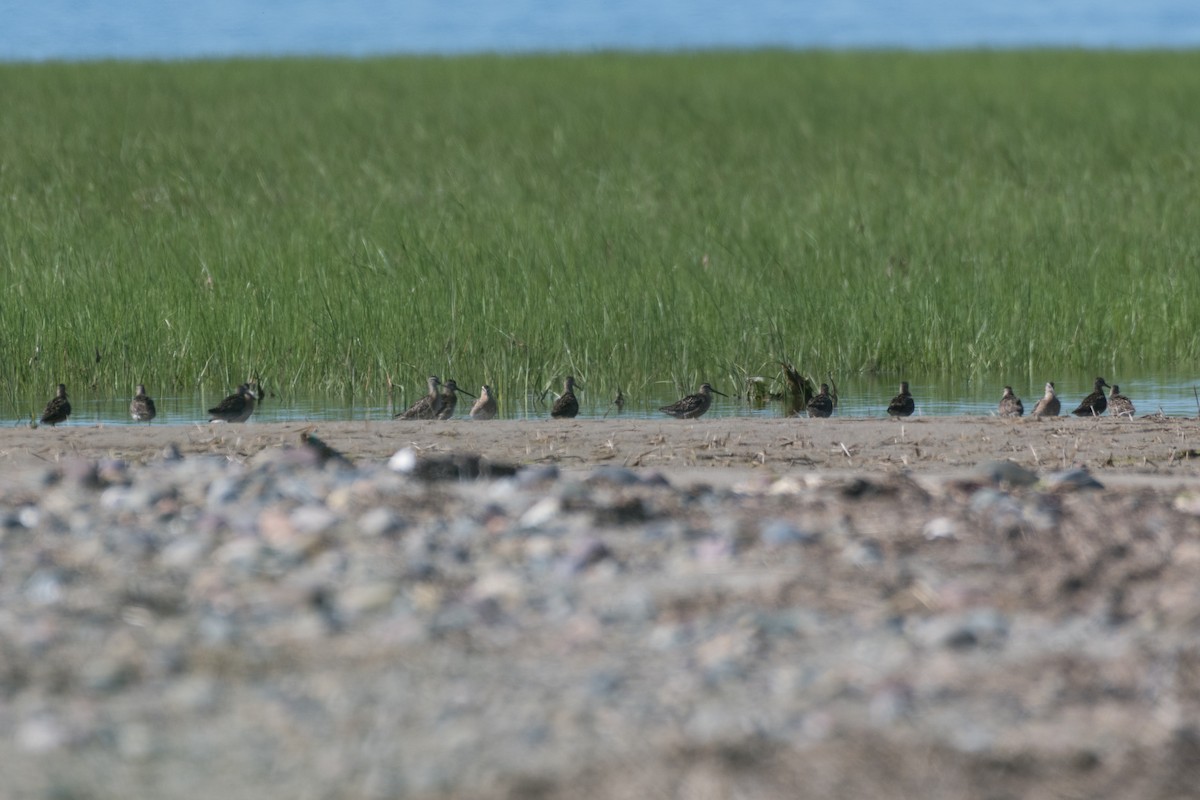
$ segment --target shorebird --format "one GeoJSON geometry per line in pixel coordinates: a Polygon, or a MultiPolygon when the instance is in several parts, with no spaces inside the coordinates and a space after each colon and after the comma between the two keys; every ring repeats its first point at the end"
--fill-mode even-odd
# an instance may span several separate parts
{"type": "Polygon", "coordinates": [[[660,411],[680,419],[695,419],[704,414],[710,407],[714,393],[725,397],[729,396],[716,390],[708,383],[702,383],[697,394],[689,395],[669,405],[661,407],[660,411]]]}
{"type": "Polygon", "coordinates": [[[144,384],[138,384],[136,388],[136,392],[131,402],[129,409],[131,417],[135,421],[142,421],[149,422],[155,418],[156,414],[156,407],[153,399],[147,395],[144,384]]]}
{"type": "Polygon", "coordinates": [[[481,394],[473,405],[469,414],[470,418],[480,420],[489,420],[494,419],[497,413],[497,402],[494,393],[489,385],[485,384],[481,386],[481,394]]]}
{"type": "Polygon", "coordinates": [[[436,419],[441,410],[444,401],[440,389],[441,382],[437,376],[432,375],[427,378],[428,392],[406,410],[394,415],[393,419],[414,420],[429,420],[436,419]]]}
{"type": "Polygon", "coordinates": [[[442,405],[437,414],[437,419],[443,420],[447,420],[452,417],[457,405],[457,394],[460,392],[473,398],[476,396],[459,388],[453,379],[448,379],[442,386],[442,391],[441,395],[442,405]]]}
{"type": "Polygon", "coordinates": [[[826,418],[831,416],[834,406],[833,399],[829,392],[829,385],[822,382],[819,393],[810,400],[807,405],[807,412],[809,417],[826,418]]]}
{"type": "Polygon", "coordinates": [[[1023,404],[1020,398],[1015,395],[1011,386],[1005,386],[1002,397],[999,403],[999,415],[1003,417],[1019,417],[1023,416],[1024,410],[1023,404]]]}
{"type": "Polygon", "coordinates": [[[57,387],[56,396],[49,401],[42,412],[40,419],[41,423],[53,426],[65,421],[71,413],[71,406],[67,396],[66,384],[59,383],[57,387]]]}
{"type": "Polygon", "coordinates": [[[900,393],[892,399],[888,406],[887,410],[888,416],[905,417],[912,415],[915,409],[915,402],[909,390],[909,383],[903,380],[900,385],[900,393]]]}
{"type": "Polygon", "coordinates": [[[1134,406],[1131,400],[1119,392],[1119,386],[1114,384],[1111,389],[1108,399],[1108,408],[1110,416],[1118,417],[1123,416],[1133,417],[1135,412],[1134,406]]]}
{"type": "Polygon", "coordinates": [[[1043,397],[1036,404],[1030,416],[1038,418],[1050,416],[1059,416],[1061,405],[1055,391],[1055,387],[1053,382],[1047,382],[1045,385],[1045,392],[1043,397]]]}
{"type": "Polygon", "coordinates": [[[551,418],[574,418],[577,414],[579,410],[579,403],[574,393],[575,381],[574,376],[568,376],[565,381],[563,392],[552,406],[551,413],[551,418]]]}
{"type": "Polygon", "coordinates": [[[216,406],[208,410],[212,422],[221,421],[231,423],[244,423],[254,411],[257,397],[248,384],[241,384],[235,393],[225,398],[216,406]]]}
{"type": "Polygon", "coordinates": [[[1107,407],[1107,399],[1102,389],[1109,386],[1101,376],[1095,379],[1093,392],[1083,399],[1080,404],[1072,413],[1077,416],[1095,417],[1103,414],[1107,407]]]}

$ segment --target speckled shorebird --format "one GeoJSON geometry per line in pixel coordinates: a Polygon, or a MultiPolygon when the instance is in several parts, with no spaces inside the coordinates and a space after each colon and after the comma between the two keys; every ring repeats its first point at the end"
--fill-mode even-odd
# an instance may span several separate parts
{"type": "Polygon", "coordinates": [[[833,399],[829,391],[829,385],[822,382],[819,393],[810,400],[807,405],[807,412],[809,417],[826,418],[831,416],[834,406],[833,399]]]}
{"type": "Polygon", "coordinates": [[[892,399],[889,404],[887,410],[888,415],[898,417],[906,417],[912,415],[915,409],[915,402],[909,390],[909,383],[903,380],[900,385],[900,393],[892,399]]]}
{"type": "Polygon", "coordinates": [[[674,403],[661,407],[660,411],[680,419],[695,419],[704,414],[709,408],[712,402],[712,395],[717,394],[727,397],[724,393],[714,389],[709,383],[702,383],[699,388],[698,393],[686,396],[674,403]]]}
{"type": "Polygon", "coordinates": [[[574,376],[568,376],[565,380],[563,393],[557,399],[551,408],[551,418],[574,418],[579,412],[579,403],[574,393],[575,381],[574,376]]]}
{"type": "Polygon", "coordinates": [[[1016,396],[1011,386],[1005,386],[1002,397],[999,403],[999,415],[1002,417],[1019,417],[1023,416],[1024,410],[1023,404],[1020,398],[1016,396]]]}
{"type": "Polygon", "coordinates": [[[1118,417],[1125,416],[1132,418],[1135,412],[1134,406],[1131,400],[1119,392],[1119,386],[1114,384],[1111,389],[1108,399],[1108,409],[1110,416],[1118,417]]]}
{"type": "Polygon", "coordinates": [[[1107,407],[1107,398],[1103,390],[1109,386],[1101,376],[1095,379],[1093,392],[1083,399],[1080,404],[1072,413],[1077,416],[1092,417],[1098,416],[1104,413],[1107,407]]]}
{"type": "Polygon", "coordinates": [[[147,395],[144,384],[138,384],[136,388],[136,393],[132,400],[129,408],[132,419],[139,422],[149,422],[155,418],[156,414],[156,407],[153,399],[147,395]]]}
{"type": "Polygon", "coordinates": [[[235,393],[225,398],[216,406],[208,410],[211,422],[243,423],[250,417],[255,408],[257,397],[249,384],[241,384],[235,393]]]}
{"type": "Polygon", "coordinates": [[[476,396],[458,387],[456,381],[448,378],[442,386],[442,394],[441,392],[442,405],[437,414],[437,418],[443,420],[447,420],[452,417],[457,405],[457,393],[461,393],[473,398],[476,396]]]}
{"type": "Polygon", "coordinates": [[[470,418],[480,420],[489,420],[494,419],[497,414],[497,403],[496,398],[490,386],[484,383],[481,388],[481,392],[479,397],[473,405],[469,414],[470,418]]]}
{"type": "Polygon", "coordinates": [[[54,426],[67,420],[71,412],[71,406],[67,396],[66,384],[59,383],[57,387],[56,396],[49,401],[42,412],[40,419],[41,423],[54,426]]]}
{"type": "Polygon", "coordinates": [[[1057,416],[1060,414],[1061,404],[1056,394],[1055,387],[1053,382],[1046,382],[1044,395],[1036,404],[1030,416],[1037,418],[1053,416],[1057,416]]]}
{"type": "Polygon", "coordinates": [[[441,382],[437,376],[432,375],[427,378],[428,392],[409,407],[405,411],[395,414],[393,418],[407,420],[429,420],[436,419],[442,408],[443,402],[443,397],[440,391],[441,382]]]}

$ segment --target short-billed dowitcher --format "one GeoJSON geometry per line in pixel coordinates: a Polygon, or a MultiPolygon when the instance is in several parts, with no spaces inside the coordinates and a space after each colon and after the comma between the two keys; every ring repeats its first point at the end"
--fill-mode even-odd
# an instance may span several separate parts
{"type": "Polygon", "coordinates": [[[437,419],[446,420],[452,418],[454,412],[457,404],[457,394],[460,392],[473,398],[476,396],[458,387],[456,381],[448,378],[442,386],[442,394],[441,392],[442,405],[437,414],[437,419]]]}
{"type": "Polygon", "coordinates": [[[579,404],[574,392],[575,380],[573,376],[568,376],[565,380],[563,393],[559,396],[553,405],[551,411],[551,418],[573,418],[578,414],[579,404]]]}
{"type": "Polygon", "coordinates": [[[441,383],[439,378],[435,375],[430,375],[427,379],[428,392],[404,411],[396,414],[392,418],[406,420],[429,420],[436,419],[441,410],[444,401],[440,389],[441,383]]]}
{"type": "Polygon", "coordinates": [[[481,386],[481,392],[478,398],[472,407],[469,415],[471,419],[482,420],[489,420],[494,419],[497,414],[497,403],[495,395],[493,391],[489,385],[485,384],[481,386]]]}
{"type": "Polygon", "coordinates": [[[54,426],[67,420],[71,412],[71,406],[67,396],[66,384],[59,383],[57,387],[56,396],[47,403],[40,417],[40,423],[54,426]]]}
{"type": "Polygon", "coordinates": [[[1107,407],[1107,398],[1103,390],[1109,386],[1101,376],[1095,379],[1093,392],[1083,399],[1080,404],[1072,413],[1077,416],[1090,417],[1098,416],[1104,413],[1107,407]]]}
{"type": "Polygon", "coordinates": [[[809,417],[826,418],[831,416],[834,406],[833,399],[829,391],[829,384],[822,383],[818,394],[813,397],[807,404],[807,412],[809,417]]]}
{"type": "Polygon", "coordinates": [[[144,384],[138,384],[136,388],[136,393],[132,400],[129,408],[132,419],[139,422],[149,422],[155,418],[156,414],[156,408],[154,400],[147,395],[144,384]]]}
{"type": "Polygon", "coordinates": [[[900,392],[890,402],[887,409],[888,415],[898,417],[906,417],[912,415],[915,409],[915,401],[909,390],[909,383],[903,380],[900,385],[900,392]]]}
{"type": "Polygon", "coordinates": [[[660,411],[680,419],[695,419],[704,414],[709,408],[712,402],[712,394],[729,397],[723,393],[715,389],[707,382],[700,385],[698,393],[689,395],[671,404],[661,407],[660,411]]]}
{"type": "Polygon", "coordinates": [[[222,421],[230,423],[244,423],[254,411],[257,397],[249,384],[241,384],[235,393],[225,398],[216,406],[208,410],[211,422],[222,421]]]}
{"type": "Polygon", "coordinates": [[[1002,417],[1019,417],[1023,416],[1024,410],[1023,404],[1020,398],[1016,396],[1011,386],[1005,386],[1002,397],[999,403],[999,415],[1002,417]]]}
{"type": "Polygon", "coordinates": [[[1036,404],[1030,416],[1037,418],[1055,416],[1060,415],[1061,404],[1056,394],[1055,387],[1053,382],[1046,382],[1045,387],[1044,395],[1036,404]]]}
{"type": "Polygon", "coordinates": [[[1134,406],[1131,400],[1124,395],[1120,394],[1118,385],[1113,384],[1108,399],[1108,408],[1110,416],[1118,417],[1125,416],[1132,418],[1135,412],[1134,406]]]}

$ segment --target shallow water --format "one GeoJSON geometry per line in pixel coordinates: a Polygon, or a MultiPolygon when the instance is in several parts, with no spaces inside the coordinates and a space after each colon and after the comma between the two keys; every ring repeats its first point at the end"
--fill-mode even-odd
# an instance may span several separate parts
{"type": "MultiPolygon", "coordinates": [[[[385,396],[352,398],[326,395],[268,395],[255,411],[252,421],[264,422],[385,420],[404,409],[418,394],[389,405],[385,396]]],[[[916,416],[994,416],[1004,383],[1004,378],[966,381],[946,379],[937,381],[910,380],[910,388],[917,402],[916,416]]],[[[1169,416],[1192,417],[1200,415],[1200,400],[1196,394],[1200,381],[1189,375],[1116,379],[1122,393],[1131,398],[1139,415],[1161,412],[1169,416]]],[[[577,391],[581,405],[580,418],[667,419],[657,408],[678,399],[678,395],[629,396],[620,412],[610,402],[615,390],[577,391]]],[[[898,388],[897,381],[856,378],[842,380],[838,385],[840,399],[837,417],[884,417],[887,404],[898,388]]],[[[71,390],[71,425],[134,424],[128,415],[129,397],[100,396],[81,390],[71,390]]],[[[220,401],[220,395],[196,394],[155,396],[159,416],[152,424],[207,424],[206,409],[220,401]]],[[[743,398],[716,398],[708,417],[746,416],[769,418],[783,417],[786,411],[782,402],[750,403],[743,398]]],[[[501,419],[547,419],[553,397],[509,399],[500,394],[501,419]]],[[[1094,377],[1076,376],[1055,377],[1055,384],[1065,413],[1069,413],[1091,390],[1094,377]]],[[[46,391],[45,396],[3,401],[3,419],[10,425],[27,424],[31,414],[38,413],[53,393],[46,391]]],[[[1029,411],[1041,396],[1043,383],[1034,386],[1009,380],[1029,411]]],[[[472,401],[463,397],[458,406],[456,417],[465,418],[472,401]]],[[[734,387],[715,383],[718,389],[734,395],[734,387]]]]}

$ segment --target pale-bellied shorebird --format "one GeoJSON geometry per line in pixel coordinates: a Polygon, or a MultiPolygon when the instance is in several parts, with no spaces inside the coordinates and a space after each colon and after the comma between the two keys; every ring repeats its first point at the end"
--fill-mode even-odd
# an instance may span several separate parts
{"type": "Polygon", "coordinates": [[[1095,379],[1093,392],[1083,399],[1080,404],[1072,413],[1077,416],[1092,417],[1098,416],[1104,413],[1107,407],[1107,398],[1103,390],[1109,386],[1101,376],[1095,379]]]}
{"type": "Polygon", "coordinates": [[[1116,417],[1125,416],[1131,418],[1134,416],[1135,410],[1133,403],[1129,398],[1119,393],[1119,386],[1114,384],[1111,389],[1108,399],[1108,409],[1110,416],[1116,417]]]}
{"type": "Polygon", "coordinates": [[[1019,417],[1023,416],[1024,410],[1023,404],[1020,398],[1016,396],[1011,386],[1005,386],[1003,392],[1002,398],[999,402],[999,415],[1002,417],[1019,417]]]}
{"type": "Polygon", "coordinates": [[[458,387],[456,381],[448,378],[442,386],[442,394],[441,392],[442,405],[437,414],[437,419],[443,420],[447,420],[452,417],[457,405],[457,393],[461,393],[473,398],[476,396],[458,387]]]}
{"type": "Polygon", "coordinates": [[[1036,404],[1030,416],[1037,418],[1055,416],[1060,415],[1061,404],[1056,394],[1055,387],[1053,382],[1047,382],[1045,385],[1045,392],[1043,397],[1036,404]]]}
{"type": "Polygon", "coordinates": [[[211,422],[244,423],[251,415],[255,408],[257,397],[249,384],[241,384],[235,393],[225,398],[216,406],[208,410],[211,422]]]}
{"type": "Polygon", "coordinates": [[[711,406],[713,394],[718,394],[725,397],[729,396],[711,387],[710,383],[702,383],[697,394],[688,395],[674,403],[659,408],[659,410],[667,414],[680,419],[695,419],[704,414],[711,406]]]}
{"type": "Polygon", "coordinates": [[[887,408],[888,415],[898,417],[906,417],[912,415],[915,409],[915,402],[909,390],[909,383],[903,380],[900,385],[900,393],[891,400],[887,408]]]}
{"type": "Polygon", "coordinates": [[[40,423],[54,426],[67,420],[71,412],[71,406],[67,396],[66,384],[59,383],[57,387],[56,395],[46,405],[40,417],[40,423]]]}
{"type": "Polygon", "coordinates": [[[807,404],[807,412],[809,417],[824,418],[830,417],[833,411],[834,405],[833,399],[829,391],[829,384],[822,383],[818,394],[813,397],[807,404]]]}
{"type": "Polygon", "coordinates": [[[557,398],[551,409],[551,418],[574,418],[579,412],[579,403],[574,393],[575,381],[574,376],[568,376],[565,380],[563,393],[557,398]]]}
{"type": "Polygon", "coordinates": [[[129,409],[132,420],[140,422],[149,422],[156,417],[156,408],[154,400],[147,395],[144,384],[138,384],[136,388],[136,392],[131,402],[129,409]]]}
{"type": "Polygon", "coordinates": [[[442,408],[444,400],[440,391],[441,381],[437,376],[432,375],[427,378],[428,392],[404,411],[394,415],[393,419],[412,420],[429,420],[436,419],[442,408]]]}
{"type": "Polygon", "coordinates": [[[495,418],[497,414],[497,401],[492,389],[489,385],[485,384],[481,388],[481,392],[478,398],[471,408],[469,416],[473,419],[482,420],[490,420],[495,418]]]}

